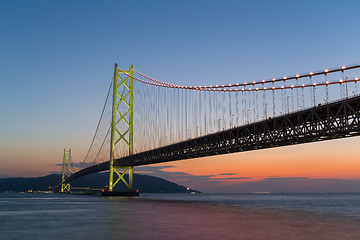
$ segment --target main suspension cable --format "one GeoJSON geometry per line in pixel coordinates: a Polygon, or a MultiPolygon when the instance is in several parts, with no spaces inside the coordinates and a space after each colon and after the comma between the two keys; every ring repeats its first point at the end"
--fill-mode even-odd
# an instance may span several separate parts
{"type": "MultiPolygon", "coordinates": [[[[346,70],[354,69],[356,68],[360,68],[360,64],[344,66],[330,69],[326,69],[322,71],[312,72],[301,74],[297,74],[292,76],[286,77],[286,76],[279,78],[273,78],[270,80],[265,80],[248,82],[231,84],[224,84],[205,86],[182,86],[169,83],[157,80],[153,78],[147,76],[134,69],[132,70],[137,73],[143,77],[154,82],[155,82],[165,86],[163,87],[176,87],[181,88],[200,89],[198,90],[205,89],[211,89],[239,87],[253,86],[261,84],[272,83],[282,81],[297,80],[301,78],[306,78],[315,76],[320,75],[325,75],[330,73],[339,72],[343,72],[346,70]]],[[[127,74],[126,71],[119,69],[121,72],[127,74]]],[[[142,80],[142,81],[147,82],[147,81],[142,80]]]]}
{"type": "Polygon", "coordinates": [[[110,93],[113,83],[114,79],[113,77],[107,94],[107,96],[102,110],[101,115],[99,120],[93,137],[89,148],[86,155],[79,168],[83,168],[82,167],[86,160],[90,152],[95,140],[96,136],[97,133],[103,116],[106,106],[110,93]]]}

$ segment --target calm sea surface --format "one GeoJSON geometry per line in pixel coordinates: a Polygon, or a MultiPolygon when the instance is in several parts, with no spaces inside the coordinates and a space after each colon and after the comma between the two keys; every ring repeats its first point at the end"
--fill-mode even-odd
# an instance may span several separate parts
{"type": "Polygon", "coordinates": [[[0,197],[0,239],[143,239],[194,239],[198,240],[220,239],[224,240],[231,239],[322,239],[326,240],[337,239],[360,239],[360,194],[186,194],[143,194],[138,198],[126,198],[122,197],[104,198],[97,196],[28,193],[24,194],[2,193],[0,197]]]}

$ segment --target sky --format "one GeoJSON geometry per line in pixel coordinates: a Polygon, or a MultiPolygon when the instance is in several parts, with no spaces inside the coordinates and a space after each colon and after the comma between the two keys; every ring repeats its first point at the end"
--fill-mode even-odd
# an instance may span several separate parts
{"type": "MultiPolygon", "coordinates": [[[[197,0],[169,1],[164,0],[150,1],[142,0],[118,1],[40,1],[0,0],[0,177],[18,176],[25,177],[37,177],[60,171],[58,164],[62,162],[63,149],[72,148],[72,161],[79,162],[84,158],[97,124],[113,73],[114,63],[118,63],[121,68],[127,68],[131,65],[142,72],[157,79],[180,85],[205,85],[258,80],[360,63],[360,51],[358,26],[360,22],[357,18],[360,1],[231,1],[197,0]]],[[[221,192],[290,191],[306,192],[319,191],[360,191],[360,163],[357,149],[360,143],[360,137],[352,138],[210,157],[153,165],[135,169],[135,172],[152,174],[206,192],[221,192]]]]}

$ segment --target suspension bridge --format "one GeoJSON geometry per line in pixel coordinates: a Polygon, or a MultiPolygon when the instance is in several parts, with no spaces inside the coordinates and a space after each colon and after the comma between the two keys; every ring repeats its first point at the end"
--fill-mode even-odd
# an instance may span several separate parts
{"type": "Polygon", "coordinates": [[[103,195],[116,195],[116,186],[122,181],[128,189],[127,193],[136,195],[132,188],[133,182],[133,167],[151,164],[269,148],[349,137],[360,135],[360,96],[358,90],[360,65],[343,66],[325,70],[256,81],[205,86],[183,86],[155,79],[135,70],[132,65],[128,70],[121,69],[115,64],[114,74],[96,130],[88,151],[81,164],[71,163],[71,150],[64,150],[61,192],[70,191],[70,182],[80,177],[100,171],[110,171],[108,189],[103,195]]]}

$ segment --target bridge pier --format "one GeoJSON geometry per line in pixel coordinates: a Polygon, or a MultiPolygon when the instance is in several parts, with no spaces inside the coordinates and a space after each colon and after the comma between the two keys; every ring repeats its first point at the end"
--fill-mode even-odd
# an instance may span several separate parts
{"type": "Polygon", "coordinates": [[[125,166],[123,167],[110,167],[110,175],[109,186],[108,191],[102,191],[101,196],[139,196],[139,192],[137,191],[133,191],[133,167],[131,166],[125,166]],[[128,191],[113,191],[115,186],[120,180],[123,182],[128,189],[128,191]],[[118,175],[118,179],[114,182],[113,174],[114,172],[118,175]],[[124,179],[124,174],[128,173],[129,179],[127,182],[125,178],[124,179]]]}

